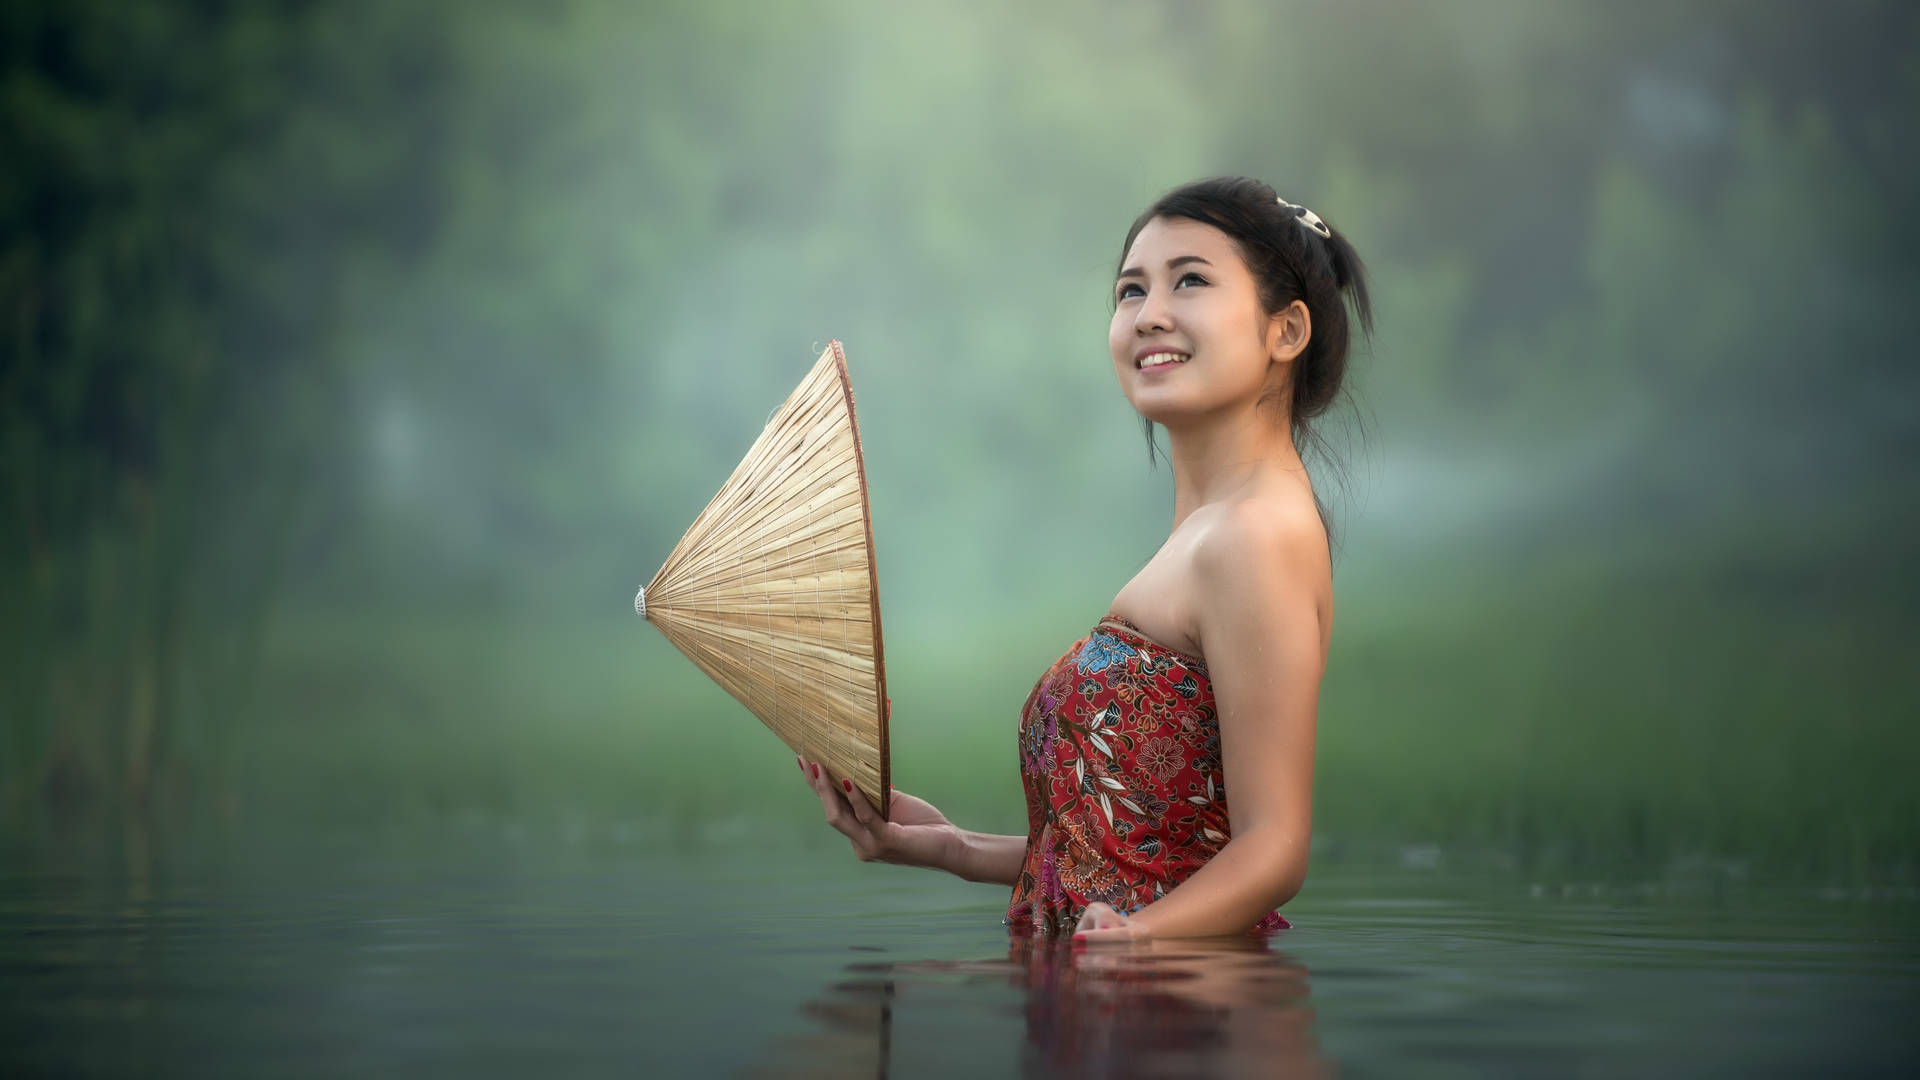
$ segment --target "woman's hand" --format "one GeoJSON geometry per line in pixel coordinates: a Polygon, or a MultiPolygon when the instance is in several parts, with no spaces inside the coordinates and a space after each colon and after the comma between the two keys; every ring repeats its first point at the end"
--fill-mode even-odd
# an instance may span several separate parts
{"type": "Polygon", "coordinates": [[[1093,900],[1088,906],[1076,926],[1072,939],[1075,945],[1106,943],[1137,943],[1149,941],[1150,935],[1147,929],[1140,921],[1120,912],[1103,902],[1093,900]]]}
{"type": "Polygon", "coordinates": [[[902,865],[945,869],[957,831],[943,814],[927,802],[895,789],[890,792],[891,820],[883,820],[875,807],[849,781],[834,776],[819,764],[796,758],[804,775],[822,800],[827,823],[848,837],[860,861],[880,861],[902,865]]]}

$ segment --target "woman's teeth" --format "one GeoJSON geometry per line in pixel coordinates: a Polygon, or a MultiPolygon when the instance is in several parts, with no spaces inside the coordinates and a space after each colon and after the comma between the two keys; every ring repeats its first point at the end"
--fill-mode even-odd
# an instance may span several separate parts
{"type": "Polygon", "coordinates": [[[1165,353],[1149,354],[1137,364],[1137,368],[1143,369],[1146,367],[1171,363],[1184,363],[1191,359],[1190,354],[1165,353]]]}

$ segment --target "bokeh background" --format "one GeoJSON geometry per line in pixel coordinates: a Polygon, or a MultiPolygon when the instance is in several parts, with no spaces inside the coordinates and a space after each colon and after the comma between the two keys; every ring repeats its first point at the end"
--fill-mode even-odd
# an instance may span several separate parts
{"type": "Polygon", "coordinates": [[[1905,2],[1045,3],[163,3],[14,0],[0,16],[0,314],[0,837],[28,852],[479,828],[544,843],[711,850],[840,845],[780,744],[632,613],[631,600],[830,337],[846,343],[867,453],[894,716],[895,780],[973,829],[1023,831],[1013,727],[1028,688],[1167,537],[1172,493],[1109,369],[1106,295],[1128,222],[1167,187],[1223,172],[1259,176],[1349,234],[1374,273],[1380,324],[1315,476],[1337,511],[1336,630],[1319,712],[1315,860],[1583,868],[1608,873],[1913,881],[1920,842],[1920,570],[1915,569],[1920,236],[1920,16],[1905,2]]]}

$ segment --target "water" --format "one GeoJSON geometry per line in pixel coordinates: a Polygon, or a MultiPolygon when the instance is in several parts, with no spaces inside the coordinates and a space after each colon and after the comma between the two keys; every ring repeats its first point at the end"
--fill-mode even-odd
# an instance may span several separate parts
{"type": "Polygon", "coordinates": [[[164,853],[131,844],[102,866],[76,857],[10,856],[0,879],[0,1073],[257,1075],[614,1073],[688,1076],[1269,1075],[1897,1074],[1920,1065],[1920,901],[1910,892],[1761,887],[1711,876],[1611,883],[1425,871],[1319,869],[1288,912],[1298,925],[1263,947],[1185,942],[1078,951],[1007,937],[999,921],[1006,890],[898,868],[857,864],[841,850],[748,856],[743,843],[686,845],[493,828],[404,838],[164,853]]]}

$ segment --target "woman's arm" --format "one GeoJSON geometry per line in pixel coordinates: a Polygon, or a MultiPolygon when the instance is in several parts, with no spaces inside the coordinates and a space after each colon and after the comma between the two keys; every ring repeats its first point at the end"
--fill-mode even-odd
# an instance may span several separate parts
{"type": "Polygon", "coordinates": [[[953,836],[952,849],[944,869],[968,881],[990,883],[1012,886],[1016,883],[1025,857],[1027,840],[1024,836],[979,833],[955,828],[953,836]]]}
{"type": "Polygon", "coordinates": [[[979,833],[958,828],[928,802],[894,788],[892,792],[890,820],[882,820],[876,808],[847,782],[819,764],[798,759],[802,771],[822,801],[828,823],[849,838],[858,859],[945,870],[969,881],[1013,885],[1017,880],[1025,853],[1025,837],[979,833]]]}
{"type": "Polygon", "coordinates": [[[1311,827],[1312,776],[1318,691],[1325,664],[1324,637],[1315,599],[1330,570],[1317,521],[1286,523],[1242,512],[1212,528],[1196,547],[1194,568],[1199,612],[1198,629],[1216,699],[1232,837],[1212,859],[1163,897],[1127,918],[1100,904],[1082,922],[1087,940],[1209,936],[1241,933],[1296,894],[1304,881],[1311,827]]]}

